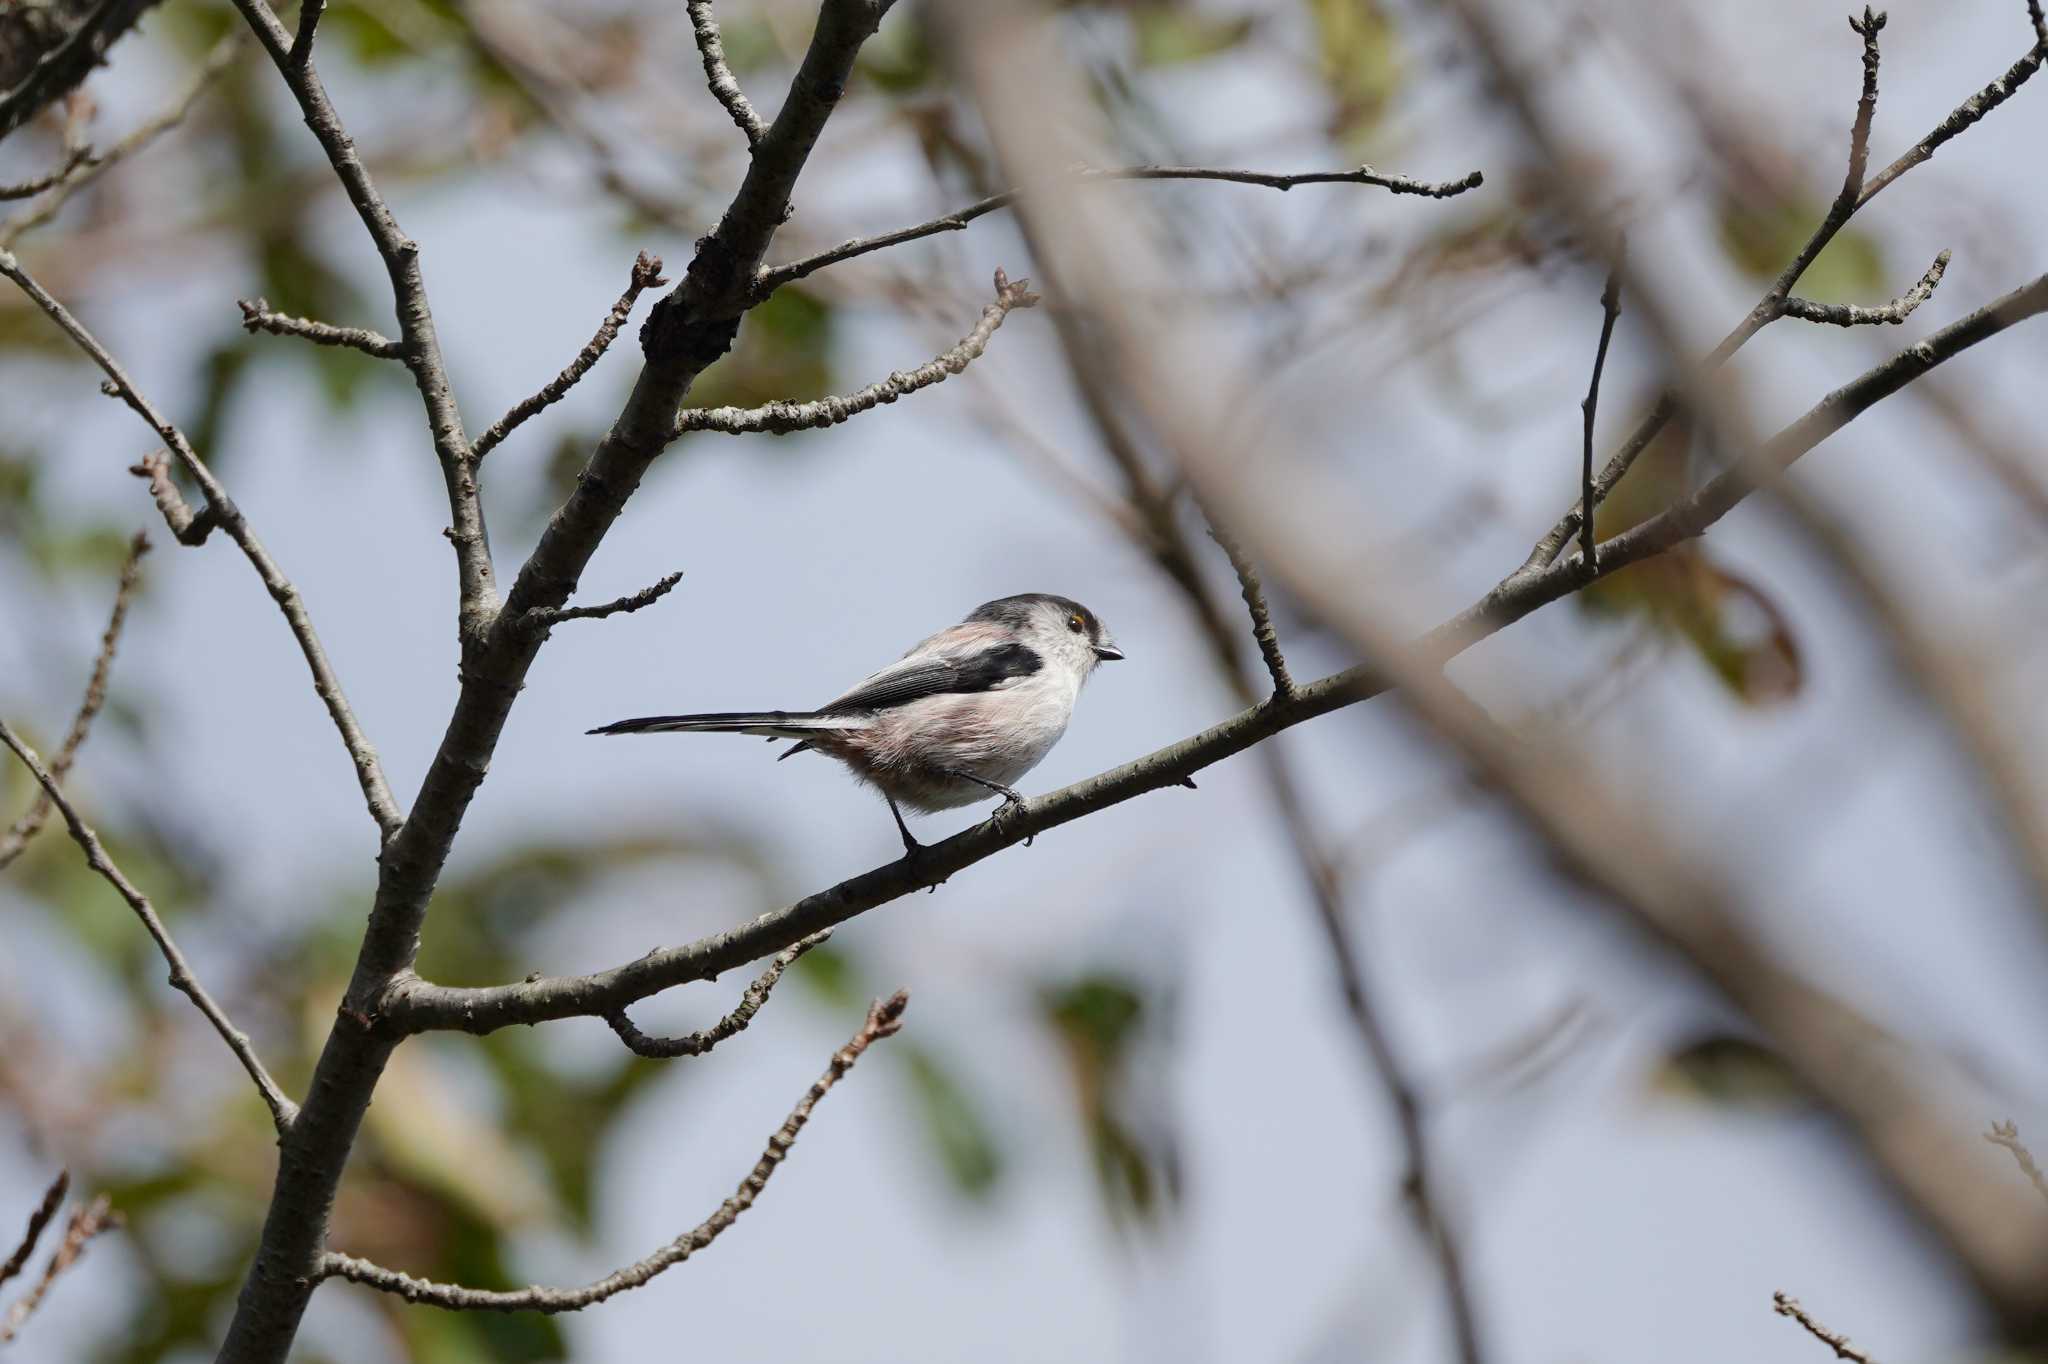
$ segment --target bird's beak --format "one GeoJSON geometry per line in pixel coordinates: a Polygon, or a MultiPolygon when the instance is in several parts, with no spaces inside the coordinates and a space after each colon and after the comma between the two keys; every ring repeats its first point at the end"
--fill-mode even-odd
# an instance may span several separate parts
{"type": "Polygon", "coordinates": [[[1125,654],[1113,640],[1105,639],[1093,646],[1093,650],[1098,659],[1102,661],[1119,661],[1125,659],[1125,654]]]}

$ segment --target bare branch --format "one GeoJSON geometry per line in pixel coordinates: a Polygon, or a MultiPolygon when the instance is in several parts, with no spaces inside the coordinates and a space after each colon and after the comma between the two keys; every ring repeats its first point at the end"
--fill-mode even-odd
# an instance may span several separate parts
{"type": "Polygon", "coordinates": [[[1273,685],[1273,695],[1280,698],[1293,696],[1295,684],[1289,672],[1270,617],[1270,611],[1256,567],[1237,538],[1204,508],[1210,535],[1225,552],[1237,577],[1241,594],[1253,625],[1253,636],[1273,685]]]}
{"type": "Polygon", "coordinates": [[[638,298],[647,288],[665,286],[669,281],[661,276],[662,261],[642,250],[635,259],[627,290],[621,295],[589,343],[561,373],[537,393],[520,402],[477,438],[469,450],[472,464],[477,463],[525,421],[561,399],[602,357],[628,318],[638,298]]]}
{"type": "Polygon", "coordinates": [[[324,13],[327,0],[301,0],[294,37],[287,59],[291,66],[303,66],[310,56],[314,44],[317,27],[324,13]]]}
{"type": "Polygon", "coordinates": [[[72,836],[82,850],[88,866],[108,882],[137,915],[169,966],[169,985],[185,994],[224,1040],[254,1082],[280,1134],[290,1129],[298,1109],[268,1074],[247,1036],[238,1030],[193,974],[186,960],[149,901],[110,858],[94,830],[86,825],[34,752],[25,745],[5,722],[0,720],[0,742],[24,764],[63,817],[72,836]]]}
{"type": "Polygon", "coordinates": [[[330,1252],[321,1257],[320,1276],[342,1278],[420,1303],[454,1310],[557,1313],[582,1309],[639,1286],[707,1247],[752,1206],[807,1124],[817,1103],[843,1078],[870,1045],[899,1031],[909,995],[903,991],[873,1004],[862,1026],[832,1058],[827,1069],[797,1104],[732,1197],[700,1225],[641,1260],[580,1288],[531,1287],[512,1291],[484,1290],[418,1279],[354,1257],[330,1252]]]}
{"type": "Polygon", "coordinates": [[[0,223],[0,250],[10,249],[23,234],[50,221],[77,191],[180,124],[186,118],[200,97],[227,68],[245,40],[240,32],[231,32],[217,42],[181,95],[163,112],[144,122],[104,153],[77,164],[44,199],[17,216],[0,223]]]}
{"type": "MultiPolygon", "coordinates": [[[[1868,23],[1851,22],[1864,43],[1864,84],[1851,134],[1849,165],[1843,187],[1826,216],[1751,311],[1723,339],[1703,362],[1703,369],[1716,370],[1762,328],[1786,313],[1783,305],[1809,266],[1854,214],[1891,183],[1933,154],[1933,150],[2002,103],[2048,59],[2048,42],[2040,41],[2002,76],[1964,102],[1918,144],[1873,179],[1864,182],[1860,162],[1867,157],[1869,118],[1876,96],[1876,35],[1883,25],[1874,13],[1868,23]]],[[[1673,393],[1661,394],[1619,450],[1606,462],[1595,481],[1596,501],[1603,500],[1679,409],[1673,393]]],[[[1556,560],[1579,527],[1582,510],[1575,504],[1535,545],[1522,567],[1532,572],[1556,560]]]]}
{"type": "Polygon", "coordinates": [[[82,145],[70,148],[64,160],[54,169],[41,176],[13,184],[0,184],[0,201],[15,200],[32,197],[54,187],[77,169],[93,160],[91,147],[82,145]]]}
{"type": "Polygon", "coordinates": [[[167,453],[158,449],[149,453],[129,469],[130,473],[147,481],[150,493],[174,538],[187,547],[201,546],[220,523],[220,517],[211,501],[194,512],[172,480],[167,453]]]}
{"type": "Polygon", "coordinates": [[[635,1055],[657,1059],[700,1056],[712,1050],[716,1045],[744,1030],[763,1006],[784,972],[807,952],[830,938],[830,929],[803,940],[777,955],[744,993],[740,1004],[709,1028],[672,1038],[653,1038],[640,1031],[621,1009],[606,1015],[605,1021],[635,1055]]]}
{"type": "Polygon", "coordinates": [[[2009,1120],[2002,1123],[1994,1122],[1983,1138],[1986,1142],[2003,1147],[2011,1152],[2021,1171],[2029,1180],[2044,1200],[2048,1200],[2048,1181],[2028,1149],[2021,1141],[2016,1123],[2009,1120]]]}
{"type": "Polygon", "coordinates": [[[65,1232],[38,1281],[0,1317],[0,1345],[12,1342],[43,1300],[57,1279],[77,1262],[92,1239],[119,1226],[122,1220],[112,1209],[107,1196],[101,1195],[86,1207],[74,1209],[68,1220],[65,1232]]]}
{"type": "Polygon", "coordinates": [[[683,574],[679,571],[664,577],[654,584],[633,594],[599,605],[583,607],[533,608],[520,619],[521,628],[532,633],[547,629],[568,620],[579,619],[598,619],[617,614],[638,611],[656,602],[678,584],[683,574]]]}
{"type": "Polygon", "coordinates": [[[751,409],[728,407],[686,409],[678,415],[676,433],[702,430],[730,434],[769,432],[781,434],[829,427],[933,385],[961,372],[984,353],[988,342],[1012,310],[1034,307],[1041,297],[1030,291],[1028,279],[1012,283],[1000,268],[994,273],[995,301],[985,308],[975,328],[956,346],[911,371],[892,373],[887,379],[847,395],[806,402],[778,402],[751,409]]]}
{"type": "Polygon", "coordinates": [[[1855,1364],[1873,1364],[1870,1355],[1850,1344],[1846,1335],[1830,1331],[1810,1315],[1797,1300],[1780,1291],[1773,1293],[1776,1314],[1793,1319],[1811,1335],[1831,1348],[1838,1359],[1851,1361],[1855,1364]]]}
{"type": "Polygon", "coordinates": [[[758,146],[765,133],[764,126],[741,89],[727,62],[710,0],[687,0],[686,7],[711,93],[716,97],[745,137],[750,150],[758,146]]]}
{"type": "MultiPolygon", "coordinates": [[[[370,329],[339,326],[273,311],[265,298],[236,300],[242,314],[244,329],[250,333],[263,332],[280,336],[297,337],[319,345],[353,348],[379,359],[403,359],[404,345],[370,329]]],[[[305,0],[310,9],[316,0],[305,0]]]]}
{"type": "Polygon", "coordinates": [[[1812,322],[1846,327],[1862,325],[1896,325],[1901,323],[1932,295],[1950,262],[1950,252],[1943,250],[1915,285],[1888,305],[1876,308],[1821,303],[1789,295],[1780,304],[1781,311],[1786,315],[1812,322]]]}
{"type": "Polygon", "coordinates": [[[6,136],[83,83],[92,71],[105,61],[107,48],[159,0],[101,0],[95,4],[75,7],[68,14],[49,4],[33,7],[44,12],[46,36],[37,41],[14,44],[4,79],[0,81],[0,137],[6,136]],[[76,24],[68,34],[61,32],[65,23],[76,24]]]}
{"type": "Polygon", "coordinates": [[[497,605],[497,594],[480,497],[470,464],[465,430],[446,369],[420,269],[418,244],[406,236],[383,200],[330,101],[309,50],[321,0],[303,0],[299,41],[288,33],[265,0],[233,0],[280,73],[386,266],[399,325],[400,353],[420,395],[445,484],[453,523],[448,537],[457,554],[461,632],[466,639],[481,634],[497,605]]]}
{"type": "Polygon", "coordinates": [[[70,1182],[68,1171],[61,1171],[47,1188],[37,1208],[32,1212],[22,1241],[4,1263],[0,1263],[0,1286],[17,1276],[26,1265],[47,1226],[54,1218],[68,1191],[70,1182]]]}
{"type": "Polygon", "coordinates": [[[295,586],[279,569],[222,486],[179,429],[166,420],[139,391],[115,359],[68,310],[22,269],[13,254],[0,250],[0,273],[17,284],[87,354],[108,378],[103,389],[122,401],[153,429],[204,493],[207,506],[192,514],[169,481],[167,469],[153,468],[150,456],[140,465],[174,535],[184,544],[199,544],[216,524],[243,550],[287,620],[313,675],[315,688],[347,748],[372,817],[387,840],[403,822],[373,749],[360,728],[295,586]]]}
{"type": "MultiPolygon", "coordinates": [[[[729,930],[605,971],[480,988],[447,987],[416,979],[397,981],[373,1005],[384,1021],[401,1033],[448,1029],[484,1034],[506,1026],[577,1016],[602,1016],[676,985],[705,979],[787,948],[805,937],[935,884],[1027,838],[1149,792],[1183,784],[1192,775],[1295,725],[1381,694],[1387,685],[1375,670],[1361,666],[1297,687],[1292,697],[1269,699],[1175,744],[1012,809],[1001,821],[986,821],[927,848],[916,858],[889,863],[729,930]]],[[[1763,462],[1781,469],[1928,370],[2027,318],[2048,311],[2047,274],[1876,366],[1829,395],[1763,445],[1763,462]]],[[[1438,665],[1539,608],[1577,592],[1590,580],[1574,562],[1530,574],[1516,570],[1469,607],[1430,632],[1417,646],[1421,659],[1438,665]]],[[[1698,536],[1754,489],[1750,480],[1725,472],[1676,505],[1603,543],[1595,580],[1698,536]]]]}
{"type": "Polygon", "coordinates": [[[1626,240],[1619,239],[1615,248],[1616,261],[1610,269],[1601,295],[1602,323],[1587,394],[1581,403],[1583,423],[1583,449],[1580,530],[1584,565],[1590,573],[1597,565],[1594,510],[1596,503],[1594,464],[1594,437],[1600,384],[1612,336],[1619,317],[1622,261],[1626,252],[1626,240]]]}
{"type": "MultiPolygon", "coordinates": [[[[1344,172],[1308,172],[1288,175],[1218,168],[1147,166],[1087,168],[1073,172],[1071,179],[1078,184],[1125,181],[1193,180],[1219,181],[1286,190],[1305,184],[1361,184],[1385,189],[1392,193],[1446,199],[1482,185],[1484,175],[1476,170],[1458,180],[1433,183],[1378,172],[1368,165],[1344,172]]],[[[758,272],[753,293],[757,299],[828,266],[885,248],[947,232],[962,230],[976,219],[1015,204],[1021,191],[1009,188],[961,209],[908,227],[868,237],[850,239],[829,250],[758,272]]]]}
{"type": "MultiPolygon", "coordinates": [[[[133,593],[139,581],[141,557],[151,548],[147,536],[139,531],[131,540],[130,550],[121,570],[111,613],[79,708],[66,735],[49,767],[53,779],[61,786],[106,699],[109,676],[133,593]]],[[[46,795],[39,793],[25,813],[0,838],[0,870],[13,863],[42,828],[54,808],[46,795]]]]}

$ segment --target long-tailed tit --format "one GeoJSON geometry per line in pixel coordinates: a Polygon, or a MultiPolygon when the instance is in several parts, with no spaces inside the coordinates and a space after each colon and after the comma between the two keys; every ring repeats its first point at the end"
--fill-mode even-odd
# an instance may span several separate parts
{"type": "Polygon", "coordinates": [[[1024,799],[1011,785],[1039,763],[1064,733],[1082,685],[1100,662],[1125,657],[1094,612],[1067,597],[1032,592],[984,603],[957,625],[928,637],[895,662],[817,710],[689,714],[628,719],[587,731],[607,735],[670,732],[727,732],[798,740],[781,757],[808,750],[838,759],[885,796],[909,853],[920,849],[904,821],[901,806],[925,813],[966,805],[994,794],[1003,796],[1006,808],[1024,799]]]}

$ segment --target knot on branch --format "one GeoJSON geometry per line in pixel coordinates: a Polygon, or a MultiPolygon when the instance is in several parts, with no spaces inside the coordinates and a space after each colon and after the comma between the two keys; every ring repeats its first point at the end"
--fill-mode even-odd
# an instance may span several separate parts
{"type": "Polygon", "coordinates": [[[147,481],[150,493],[172,534],[182,545],[195,546],[201,545],[221,522],[220,511],[209,502],[194,513],[171,478],[167,452],[160,449],[151,452],[129,469],[130,473],[147,481]]]}
{"type": "Polygon", "coordinates": [[[740,317],[706,318],[695,315],[685,297],[688,285],[660,299],[641,328],[640,339],[644,357],[651,366],[683,365],[700,372],[729,352],[736,339],[740,317]]]}

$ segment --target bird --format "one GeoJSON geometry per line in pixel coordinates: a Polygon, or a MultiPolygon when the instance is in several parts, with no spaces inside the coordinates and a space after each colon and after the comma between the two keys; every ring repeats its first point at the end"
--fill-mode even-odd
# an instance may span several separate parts
{"type": "Polygon", "coordinates": [[[1049,593],[1025,593],[984,602],[959,622],[922,640],[899,659],[813,711],[772,710],[651,716],[616,721],[587,731],[594,736],[681,732],[734,733],[797,740],[777,761],[807,750],[837,759],[887,800],[908,856],[924,851],[904,819],[903,806],[923,815],[1002,796],[997,818],[1025,800],[1012,784],[1034,768],[1063,736],[1082,686],[1102,662],[1123,660],[1125,654],[1097,615],[1074,599],[1049,593]]]}

